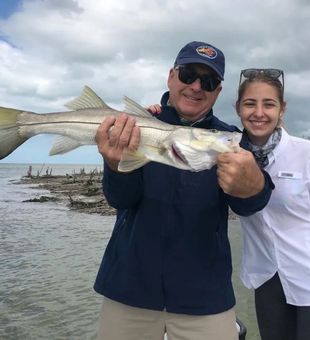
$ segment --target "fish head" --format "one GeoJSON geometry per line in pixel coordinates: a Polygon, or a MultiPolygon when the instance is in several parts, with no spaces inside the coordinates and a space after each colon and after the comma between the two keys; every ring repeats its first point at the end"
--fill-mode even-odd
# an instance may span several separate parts
{"type": "Polygon", "coordinates": [[[193,171],[199,171],[209,169],[216,164],[217,154],[225,152],[235,152],[239,150],[239,143],[241,139],[241,133],[214,130],[210,130],[198,128],[192,128],[181,128],[175,132],[171,138],[169,156],[179,162],[181,162],[193,171]]]}

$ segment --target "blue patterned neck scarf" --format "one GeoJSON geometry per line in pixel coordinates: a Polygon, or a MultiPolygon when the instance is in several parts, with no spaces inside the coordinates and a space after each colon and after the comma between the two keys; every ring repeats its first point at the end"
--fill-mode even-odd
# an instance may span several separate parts
{"type": "Polygon", "coordinates": [[[254,145],[250,140],[246,132],[247,131],[244,131],[245,141],[246,142],[249,149],[253,154],[255,158],[257,163],[260,167],[260,168],[264,168],[269,164],[268,155],[278,144],[281,140],[282,132],[281,128],[277,128],[272,134],[264,145],[254,145]]]}

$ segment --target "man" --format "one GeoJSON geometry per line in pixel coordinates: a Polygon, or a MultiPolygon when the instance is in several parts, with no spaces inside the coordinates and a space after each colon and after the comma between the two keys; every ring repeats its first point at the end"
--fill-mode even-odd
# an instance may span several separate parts
{"type": "MultiPolygon", "coordinates": [[[[166,331],[170,340],[237,340],[234,308],[235,300],[231,280],[232,266],[227,230],[229,205],[237,214],[247,216],[263,208],[268,202],[273,186],[269,176],[260,170],[250,152],[227,153],[218,156],[218,165],[211,169],[195,173],[152,162],[141,168],[130,173],[117,173],[117,166],[124,148],[136,149],[139,144],[139,130],[133,118],[123,113],[118,119],[111,117],[103,122],[99,128],[96,136],[99,150],[105,160],[103,186],[104,192],[109,203],[118,210],[115,226],[100,267],[94,287],[96,291],[104,296],[98,338],[108,340],[127,340],[162,339],[166,331]]],[[[221,82],[224,78],[225,59],[223,53],[217,48],[207,43],[194,41],[183,47],[176,58],[174,66],[169,72],[168,83],[169,92],[164,94],[161,101],[162,111],[158,119],[174,125],[189,125],[202,128],[232,131],[238,130],[214,117],[212,108],[221,90],[221,82]]]]}

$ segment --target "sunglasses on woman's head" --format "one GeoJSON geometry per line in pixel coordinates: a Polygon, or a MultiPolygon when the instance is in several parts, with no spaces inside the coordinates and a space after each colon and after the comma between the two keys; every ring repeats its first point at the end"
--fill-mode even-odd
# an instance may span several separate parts
{"type": "Polygon", "coordinates": [[[250,69],[245,69],[241,71],[240,75],[239,86],[246,79],[254,79],[260,75],[263,75],[271,79],[279,79],[279,82],[280,80],[282,87],[283,92],[284,90],[284,73],[283,71],[279,69],[275,69],[271,68],[266,69],[248,68],[250,69]]]}
{"type": "Polygon", "coordinates": [[[219,78],[214,75],[206,74],[201,74],[197,73],[193,67],[189,65],[179,65],[174,69],[179,71],[178,72],[178,77],[181,82],[185,84],[191,84],[198,79],[200,80],[202,90],[210,92],[214,91],[217,88],[221,81],[219,78]]]}

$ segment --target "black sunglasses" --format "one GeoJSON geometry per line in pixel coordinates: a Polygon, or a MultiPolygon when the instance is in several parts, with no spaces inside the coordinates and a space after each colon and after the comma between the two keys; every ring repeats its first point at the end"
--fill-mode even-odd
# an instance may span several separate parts
{"type": "Polygon", "coordinates": [[[194,68],[188,65],[179,65],[174,69],[179,71],[178,72],[178,77],[181,82],[185,84],[191,84],[197,79],[199,79],[201,84],[201,89],[205,91],[211,92],[215,90],[217,88],[221,81],[219,78],[214,75],[207,74],[203,75],[198,74],[194,69],[194,68]]]}
{"type": "Polygon", "coordinates": [[[245,69],[241,71],[240,75],[239,86],[244,81],[244,77],[246,79],[252,79],[256,78],[259,74],[262,74],[271,79],[277,79],[281,82],[282,88],[282,93],[284,90],[284,74],[283,70],[270,68],[266,69],[248,68],[250,69],[245,69]]]}

